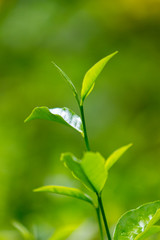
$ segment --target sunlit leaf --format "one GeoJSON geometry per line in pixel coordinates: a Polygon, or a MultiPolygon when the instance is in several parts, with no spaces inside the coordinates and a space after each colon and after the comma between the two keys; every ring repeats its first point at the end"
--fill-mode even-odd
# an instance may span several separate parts
{"type": "Polygon", "coordinates": [[[77,227],[77,225],[68,225],[70,226],[66,226],[57,230],[56,231],[51,237],[51,238],[48,239],[51,240],[66,240],[73,232],[77,227]]]}
{"type": "Polygon", "coordinates": [[[154,229],[151,229],[154,223],[155,224],[160,218],[160,201],[155,201],[157,202],[150,203],[143,205],[136,209],[130,211],[124,214],[120,219],[116,227],[114,236],[114,240],[135,240],[144,239],[143,236],[148,233],[148,234],[152,232],[154,233],[154,229]]]}
{"type": "Polygon", "coordinates": [[[129,145],[126,145],[118,149],[111,154],[106,161],[106,164],[105,165],[108,171],[115,163],[128,149],[129,148],[133,145],[131,144],[127,144],[129,145]]]}
{"type": "Polygon", "coordinates": [[[86,152],[84,155],[83,159],[82,157],[81,165],[83,169],[83,170],[87,177],[89,181],[92,185],[94,187],[94,191],[98,193],[100,193],[102,190],[107,179],[108,173],[107,169],[105,167],[105,160],[101,155],[100,153],[86,152]]]}
{"type": "Polygon", "coordinates": [[[64,164],[72,173],[75,178],[79,180],[90,190],[94,191],[94,187],[92,185],[89,181],[83,170],[82,166],[81,165],[81,160],[79,160],[71,153],[65,153],[61,155],[61,159],[64,163],[64,164]]]}
{"type": "Polygon", "coordinates": [[[33,237],[32,233],[30,233],[28,229],[20,223],[19,222],[14,220],[13,222],[12,220],[12,225],[16,228],[25,240],[34,240],[34,235],[33,237]]]}
{"type": "Polygon", "coordinates": [[[81,190],[73,188],[66,187],[60,186],[45,186],[38,188],[33,191],[36,192],[45,192],[54,193],[56,194],[68,196],[82,200],[83,200],[92,204],[92,199],[86,194],[81,191],[81,190]]]}
{"type": "Polygon", "coordinates": [[[64,124],[73,128],[79,132],[83,135],[83,128],[81,118],[77,115],[71,110],[65,107],[63,108],[54,108],[50,109],[46,107],[36,107],[25,121],[26,122],[36,119],[43,119],[58,122],[64,124]]]}
{"type": "Polygon", "coordinates": [[[81,94],[81,101],[83,104],[84,99],[88,96],[93,89],[95,82],[96,79],[103,69],[108,62],[114,55],[118,53],[117,51],[109,55],[102,59],[98,62],[90,69],[89,70],[85,75],[83,80],[81,94]]]}
{"type": "Polygon", "coordinates": [[[144,240],[150,236],[155,234],[159,232],[160,232],[160,226],[153,226],[151,227],[143,233],[142,234],[142,235],[135,239],[138,240],[144,240]]]}
{"type": "Polygon", "coordinates": [[[69,85],[72,90],[75,97],[79,102],[78,97],[77,90],[76,89],[70,78],[68,76],[62,69],[53,62],[52,62],[57,69],[64,78],[69,85]]]}

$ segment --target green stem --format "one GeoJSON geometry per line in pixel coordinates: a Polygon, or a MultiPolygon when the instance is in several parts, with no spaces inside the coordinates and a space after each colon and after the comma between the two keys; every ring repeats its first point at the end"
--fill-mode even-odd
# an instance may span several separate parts
{"type": "Polygon", "coordinates": [[[84,133],[84,140],[86,145],[87,151],[90,151],[90,147],[87,134],[86,125],[85,121],[84,112],[83,105],[79,105],[81,114],[82,121],[84,133]]]}
{"type": "MultiPolygon", "coordinates": [[[[81,115],[83,127],[84,133],[84,140],[86,145],[87,151],[90,151],[90,147],[87,133],[85,120],[84,113],[83,105],[81,105],[79,104],[81,115]]],[[[100,209],[98,204],[98,207],[96,209],[97,217],[99,225],[100,234],[101,236],[101,240],[104,240],[102,226],[100,214],[100,209]]]]}
{"type": "Polygon", "coordinates": [[[102,215],[105,227],[108,238],[108,240],[111,240],[111,236],[109,230],[107,220],[106,218],[104,209],[102,201],[101,196],[97,194],[98,200],[98,202],[102,215]]]}
{"type": "MultiPolygon", "coordinates": [[[[100,211],[101,209],[102,216],[104,223],[106,231],[108,238],[108,240],[111,240],[111,236],[109,230],[106,217],[105,214],[105,213],[102,201],[101,196],[97,194],[98,200],[98,208],[96,208],[97,215],[98,219],[100,232],[101,236],[101,239],[103,240],[103,234],[101,220],[100,215],[100,211]]],[[[90,151],[90,149],[87,133],[85,119],[83,105],[79,105],[81,114],[82,121],[84,133],[84,139],[86,146],[87,150],[90,151]]]]}
{"type": "Polygon", "coordinates": [[[98,206],[96,209],[97,217],[99,225],[100,234],[101,238],[101,240],[104,240],[103,234],[102,223],[101,224],[100,210],[98,206]]]}

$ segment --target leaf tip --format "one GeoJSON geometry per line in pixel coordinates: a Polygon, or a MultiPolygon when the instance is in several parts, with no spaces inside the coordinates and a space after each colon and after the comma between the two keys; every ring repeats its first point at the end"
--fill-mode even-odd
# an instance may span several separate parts
{"type": "Polygon", "coordinates": [[[133,146],[133,143],[129,143],[127,146],[127,148],[129,148],[133,146]]]}
{"type": "Polygon", "coordinates": [[[24,120],[24,123],[27,123],[29,121],[30,115],[24,120]]]}
{"type": "MultiPolygon", "coordinates": [[[[116,51],[114,52],[109,55],[110,59],[115,56],[115,55],[119,53],[119,51],[116,51]]],[[[107,55],[107,57],[108,57],[108,56],[107,55]]]]}
{"type": "Polygon", "coordinates": [[[64,162],[65,157],[69,154],[67,153],[61,153],[60,157],[60,161],[64,162]]]}
{"type": "Polygon", "coordinates": [[[33,189],[33,192],[41,192],[42,190],[41,186],[40,188],[33,189]]]}
{"type": "Polygon", "coordinates": [[[113,54],[115,55],[119,53],[118,49],[117,52],[116,50],[113,54]]]}
{"type": "Polygon", "coordinates": [[[51,65],[52,64],[56,67],[57,67],[56,63],[53,61],[51,61],[51,65]]]}

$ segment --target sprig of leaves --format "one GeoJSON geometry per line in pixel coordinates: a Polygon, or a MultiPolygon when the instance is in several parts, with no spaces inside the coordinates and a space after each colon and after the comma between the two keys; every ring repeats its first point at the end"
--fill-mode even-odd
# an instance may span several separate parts
{"type": "Polygon", "coordinates": [[[61,155],[61,159],[64,163],[64,164],[72,173],[74,177],[82,182],[87,188],[88,189],[99,194],[102,192],[104,186],[108,176],[108,171],[122,155],[126,152],[128,148],[132,146],[132,144],[128,144],[128,145],[122,147],[117,150],[110,155],[107,160],[99,153],[89,152],[85,152],[83,158],[80,160],[75,157],[72,153],[66,153],[61,155]]]}
{"type": "MultiPolygon", "coordinates": [[[[80,160],[75,157],[72,153],[63,153],[61,156],[61,160],[64,164],[71,172],[73,176],[77,179],[89,190],[96,193],[97,194],[101,194],[102,191],[106,182],[108,175],[108,171],[109,169],[107,164],[106,164],[108,160],[106,161],[104,157],[99,153],[91,152],[85,152],[83,158],[80,160]]],[[[79,199],[90,203],[94,206],[96,206],[96,204],[94,203],[92,198],[85,193],[78,189],[61,186],[44,186],[33,190],[36,192],[47,192],[68,196],[79,199]]],[[[112,165],[119,159],[122,154],[124,154],[131,145],[132,144],[129,144],[117,150],[116,161],[115,160],[115,153],[111,154],[109,158],[108,158],[111,163],[112,161],[112,165]]]]}
{"type": "MultiPolygon", "coordinates": [[[[43,106],[45,107],[38,107],[34,108],[31,114],[26,118],[25,122],[29,122],[30,120],[39,119],[49,120],[61,123],[65,125],[69,126],[73,128],[77,131],[81,133],[84,138],[84,136],[83,123],[80,117],[71,110],[65,107],[63,108],[51,108],[53,109],[43,106]]],[[[83,105],[83,102],[87,95],[88,96],[92,89],[96,79],[104,67],[107,63],[117,52],[114,53],[109,55],[101,60],[90,69],[86,74],[83,81],[81,93],[81,105],[83,105]]],[[[78,103],[79,107],[80,107],[80,103],[78,95],[76,88],[71,80],[65,72],[58,66],[53,62],[52,62],[56,68],[60,73],[66,81],[70,87],[78,103]]]]}
{"type": "MultiPolygon", "coordinates": [[[[65,153],[61,155],[61,159],[66,167],[69,169],[74,177],[82,182],[85,187],[96,194],[98,198],[98,208],[90,196],[78,189],[61,186],[44,186],[34,190],[36,192],[48,192],[68,196],[85,201],[93,205],[98,211],[98,218],[100,226],[101,236],[101,240],[103,237],[99,212],[99,207],[101,204],[101,210],[107,233],[108,239],[111,239],[104,212],[101,199],[101,194],[107,179],[110,169],[117,161],[133,144],[128,144],[114,151],[106,160],[101,154],[88,151],[84,155],[82,159],[78,159],[71,153],[65,153]]],[[[85,123],[83,107],[84,101],[93,89],[97,78],[105,66],[113,56],[117,54],[117,51],[102,59],[89,69],[85,75],[82,84],[80,101],[78,95],[76,88],[71,80],[66,73],[64,73],[62,69],[54,63],[54,65],[69,85],[78,103],[81,114],[81,118],[71,110],[65,107],[63,108],[58,108],[36,107],[25,121],[26,122],[36,119],[43,119],[58,122],[70,127],[81,133],[84,138],[88,150],[90,150],[89,145],[85,123]]],[[[160,219],[160,201],[149,203],[141,206],[124,214],[120,219],[116,227],[113,240],[142,240],[151,235],[160,231],[160,226],[153,225],[160,219]]],[[[14,225],[21,233],[25,239],[33,239],[32,236],[24,226],[18,223],[14,223],[14,225]]],[[[62,239],[67,236],[68,232],[62,236],[62,239]]],[[[54,234],[52,239],[59,239],[54,234]]]]}

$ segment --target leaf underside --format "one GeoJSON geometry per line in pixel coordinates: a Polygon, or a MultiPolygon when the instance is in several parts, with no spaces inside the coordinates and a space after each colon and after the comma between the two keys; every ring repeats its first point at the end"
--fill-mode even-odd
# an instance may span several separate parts
{"type": "Polygon", "coordinates": [[[117,51],[109,55],[102,59],[98,62],[91,68],[88,71],[85,75],[82,83],[81,98],[81,102],[83,103],[86,97],[90,94],[94,87],[95,82],[98,76],[101,72],[110,59],[116,54],[118,53],[117,51]]]}
{"type": "Polygon", "coordinates": [[[160,218],[160,201],[156,201],[156,202],[145,204],[136,209],[130,211],[124,214],[120,219],[116,227],[114,236],[114,240],[141,240],[145,238],[145,236],[148,236],[154,233],[158,232],[158,227],[153,226],[160,218]]]}
{"type": "Polygon", "coordinates": [[[33,191],[36,192],[46,192],[53,193],[57,194],[71,197],[79,199],[87,202],[92,204],[93,203],[91,198],[86,194],[81,191],[81,190],[74,188],[65,187],[61,186],[44,186],[39,188],[38,188],[33,191]]]}
{"type": "Polygon", "coordinates": [[[82,134],[83,136],[83,128],[81,118],[77,115],[71,110],[65,107],[63,108],[54,108],[50,109],[47,107],[36,107],[25,121],[26,122],[36,119],[41,119],[53,121],[63,124],[67,126],[71,127],[82,134]]]}

